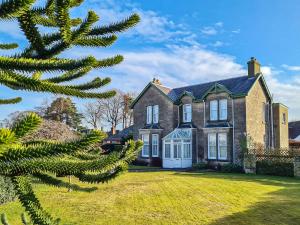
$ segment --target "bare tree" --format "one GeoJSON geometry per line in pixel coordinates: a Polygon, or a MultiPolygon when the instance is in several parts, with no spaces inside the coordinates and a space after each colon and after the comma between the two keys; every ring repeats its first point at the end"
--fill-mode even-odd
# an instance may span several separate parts
{"type": "Polygon", "coordinates": [[[98,101],[98,105],[101,109],[102,116],[102,120],[110,125],[112,133],[113,135],[116,131],[116,127],[121,123],[122,123],[123,117],[124,96],[124,95],[121,91],[117,91],[117,93],[114,97],[107,99],[102,99],[98,101]]]}
{"type": "Polygon", "coordinates": [[[95,129],[99,129],[101,125],[101,121],[103,116],[102,115],[102,109],[98,102],[92,102],[85,104],[84,107],[85,108],[83,113],[84,115],[84,120],[89,124],[95,129]]]}
{"type": "Polygon", "coordinates": [[[130,106],[132,102],[135,98],[136,94],[134,93],[127,93],[123,95],[123,117],[122,121],[123,125],[123,129],[128,127],[132,125],[133,123],[133,110],[130,109],[130,106]]]}

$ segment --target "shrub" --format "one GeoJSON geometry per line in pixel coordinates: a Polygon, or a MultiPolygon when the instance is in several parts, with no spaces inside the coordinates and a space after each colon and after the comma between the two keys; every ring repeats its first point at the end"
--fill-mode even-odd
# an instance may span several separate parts
{"type": "Polygon", "coordinates": [[[0,176],[0,205],[1,205],[8,202],[12,201],[16,198],[16,194],[13,187],[13,184],[10,178],[2,176],[0,176]]]}
{"type": "Polygon", "coordinates": [[[230,173],[242,173],[244,172],[243,167],[237,164],[231,163],[227,163],[229,164],[220,165],[220,170],[221,172],[230,173]]]}
{"type": "Polygon", "coordinates": [[[203,162],[198,162],[200,163],[194,163],[192,166],[193,169],[198,170],[208,169],[208,167],[207,163],[203,162]]]}
{"type": "Polygon", "coordinates": [[[148,166],[149,164],[149,163],[143,160],[137,159],[133,161],[132,164],[132,165],[139,166],[148,166]]]}
{"type": "Polygon", "coordinates": [[[289,162],[276,162],[267,160],[263,160],[261,161],[257,161],[256,166],[256,170],[257,174],[275,175],[278,176],[286,176],[293,177],[294,175],[294,167],[293,163],[289,162]]]}

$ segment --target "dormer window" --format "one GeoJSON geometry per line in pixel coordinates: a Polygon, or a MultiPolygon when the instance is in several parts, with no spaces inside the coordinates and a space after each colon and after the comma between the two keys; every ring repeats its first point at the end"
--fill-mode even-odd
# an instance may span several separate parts
{"type": "Polygon", "coordinates": [[[183,107],[183,122],[191,122],[192,118],[192,108],[191,104],[184,104],[183,107]]]}
{"type": "Polygon", "coordinates": [[[227,110],[228,106],[227,105],[227,99],[224,99],[220,100],[216,100],[210,101],[210,120],[212,121],[223,120],[227,120],[228,115],[227,110]]]}
{"type": "Polygon", "coordinates": [[[151,123],[157,124],[159,121],[159,106],[157,105],[153,105],[155,106],[147,106],[147,124],[153,124],[151,123]]]}

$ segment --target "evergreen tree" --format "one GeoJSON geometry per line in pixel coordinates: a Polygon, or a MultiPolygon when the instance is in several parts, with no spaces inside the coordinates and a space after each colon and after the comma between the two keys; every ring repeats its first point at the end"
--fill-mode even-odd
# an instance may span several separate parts
{"type": "MultiPolygon", "coordinates": [[[[71,8],[80,6],[83,0],[48,0],[44,6],[33,6],[34,0],[7,0],[0,3],[0,20],[16,20],[30,44],[21,53],[10,56],[0,56],[0,83],[14,90],[22,90],[53,93],[84,98],[108,98],[115,95],[115,91],[108,91],[100,93],[88,91],[89,90],[102,87],[110,82],[110,78],[97,78],[87,83],[76,85],[66,85],[61,83],[74,80],[85,75],[93,69],[113,66],[124,59],[119,55],[109,58],[98,60],[91,56],[79,59],[70,59],[58,57],[61,52],[74,46],[89,47],[107,47],[116,41],[116,32],[121,32],[135,25],[139,20],[139,16],[135,14],[122,21],[105,26],[94,26],[99,19],[95,12],[89,11],[87,17],[83,20],[76,18],[71,18],[69,13],[71,8]],[[39,31],[39,26],[59,28],[51,33],[43,34],[39,31]],[[51,78],[44,79],[42,75],[56,72],[51,78]]],[[[14,188],[21,203],[30,217],[32,223],[40,225],[59,223],[43,209],[31,186],[31,178],[34,177],[49,185],[66,186],[65,182],[55,177],[54,174],[62,174],[66,176],[74,176],[83,182],[96,183],[105,182],[113,178],[126,169],[127,164],[134,159],[142,144],[141,142],[129,142],[121,152],[114,152],[104,155],[89,150],[91,145],[104,139],[106,135],[99,131],[94,131],[77,141],[62,143],[43,141],[22,142],[21,138],[26,134],[34,130],[41,123],[41,118],[35,114],[29,113],[15,124],[11,129],[5,128],[0,129],[0,175],[10,178],[14,184],[14,188]]],[[[0,104],[17,103],[21,101],[20,96],[12,99],[1,99],[0,104]]],[[[19,46],[14,43],[2,43],[0,49],[13,49],[19,46]]],[[[1,220],[3,224],[8,224],[6,218],[2,215],[1,220]]],[[[23,223],[27,224],[26,219],[22,216],[23,223]]]]}
{"type": "Polygon", "coordinates": [[[75,103],[72,102],[71,98],[67,97],[68,98],[60,97],[56,99],[55,99],[47,109],[44,118],[49,119],[56,121],[62,122],[77,130],[81,129],[81,120],[84,116],[78,112],[75,103]]]}

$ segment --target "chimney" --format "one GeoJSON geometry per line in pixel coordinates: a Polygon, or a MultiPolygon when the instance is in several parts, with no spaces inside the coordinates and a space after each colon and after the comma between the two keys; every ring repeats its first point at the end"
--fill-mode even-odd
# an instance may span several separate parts
{"type": "Polygon", "coordinates": [[[111,135],[115,135],[117,132],[116,131],[116,127],[112,126],[111,129],[111,135]]]}
{"type": "Polygon", "coordinates": [[[247,62],[248,66],[248,77],[253,77],[257,76],[261,73],[260,68],[260,63],[255,59],[257,58],[251,57],[250,61],[247,62]]]}
{"type": "Polygon", "coordinates": [[[161,83],[159,79],[153,78],[152,83],[159,85],[161,85],[161,83]]]}

